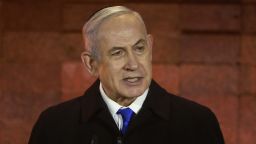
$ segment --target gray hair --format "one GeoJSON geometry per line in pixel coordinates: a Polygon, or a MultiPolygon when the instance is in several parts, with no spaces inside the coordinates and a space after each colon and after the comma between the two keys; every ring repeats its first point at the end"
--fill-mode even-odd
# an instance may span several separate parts
{"type": "MultiPolygon", "coordinates": [[[[120,6],[112,6],[114,7],[110,7],[104,8],[96,12],[84,25],[82,30],[83,34],[84,41],[86,50],[91,53],[92,57],[97,59],[98,58],[97,45],[97,37],[98,29],[100,25],[105,20],[110,17],[115,16],[117,16],[123,14],[133,14],[137,17],[139,18],[144,25],[145,26],[144,22],[141,16],[137,12],[127,8],[128,7],[120,6]]],[[[146,28],[145,29],[146,31],[146,28]]]]}

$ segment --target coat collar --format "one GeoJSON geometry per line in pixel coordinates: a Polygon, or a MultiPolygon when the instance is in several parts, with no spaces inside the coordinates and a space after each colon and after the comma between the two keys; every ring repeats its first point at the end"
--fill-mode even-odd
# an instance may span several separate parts
{"type": "Polygon", "coordinates": [[[152,110],[155,114],[164,119],[168,120],[170,116],[170,106],[171,108],[170,95],[168,93],[153,80],[152,79],[150,86],[148,95],[142,107],[144,108],[148,108],[152,110]]]}
{"type": "Polygon", "coordinates": [[[93,116],[102,111],[107,110],[107,107],[105,103],[101,97],[101,95],[99,91],[99,86],[100,82],[101,81],[97,80],[92,84],[92,86],[88,88],[82,97],[81,104],[81,118],[82,122],[86,122],[87,121],[93,116]]]}
{"type": "MultiPolygon", "coordinates": [[[[148,94],[146,99],[142,107],[142,109],[149,109],[153,111],[153,113],[154,113],[164,119],[169,119],[170,111],[170,97],[169,97],[167,92],[162,88],[153,80],[152,79],[150,86],[148,94]]],[[[101,96],[100,92],[99,91],[99,87],[100,81],[96,80],[92,86],[86,91],[82,98],[81,105],[81,118],[82,122],[86,122],[87,121],[93,116],[102,111],[108,111],[108,109],[104,101],[101,96]]]]}

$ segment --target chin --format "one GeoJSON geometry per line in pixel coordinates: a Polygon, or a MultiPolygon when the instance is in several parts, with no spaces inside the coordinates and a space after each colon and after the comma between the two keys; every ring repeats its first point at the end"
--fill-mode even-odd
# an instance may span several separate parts
{"type": "Polygon", "coordinates": [[[147,81],[145,79],[141,79],[140,81],[134,83],[130,83],[125,81],[123,81],[120,83],[119,84],[119,90],[120,90],[119,92],[123,94],[123,96],[131,98],[133,97],[137,97],[142,95],[148,87],[147,81]]]}
{"type": "Polygon", "coordinates": [[[133,97],[138,97],[142,95],[145,91],[147,89],[142,88],[144,89],[141,88],[139,89],[133,89],[129,90],[127,89],[125,93],[127,94],[124,94],[128,97],[132,98],[133,97]]]}

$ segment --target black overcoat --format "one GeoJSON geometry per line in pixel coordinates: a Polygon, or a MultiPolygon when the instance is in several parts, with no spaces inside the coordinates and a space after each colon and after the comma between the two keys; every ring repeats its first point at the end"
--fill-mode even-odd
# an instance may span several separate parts
{"type": "Polygon", "coordinates": [[[218,121],[212,111],[211,111],[206,107],[169,93],[159,86],[156,82],[152,80],[147,97],[141,109],[137,115],[133,117],[125,135],[121,134],[99,92],[99,79],[85,92],[83,96],[74,99],[49,108],[43,112],[41,114],[33,129],[29,140],[29,144],[224,144],[223,138],[218,121]]]}

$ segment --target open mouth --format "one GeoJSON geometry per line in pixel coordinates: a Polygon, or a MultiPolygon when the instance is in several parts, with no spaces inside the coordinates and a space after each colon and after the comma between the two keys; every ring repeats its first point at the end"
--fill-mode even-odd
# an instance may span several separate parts
{"type": "Polygon", "coordinates": [[[126,83],[133,84],[139,84],[141,81],[143,77],[127,77],[129,78],[124,78],[124,80],[126,83]]]}

